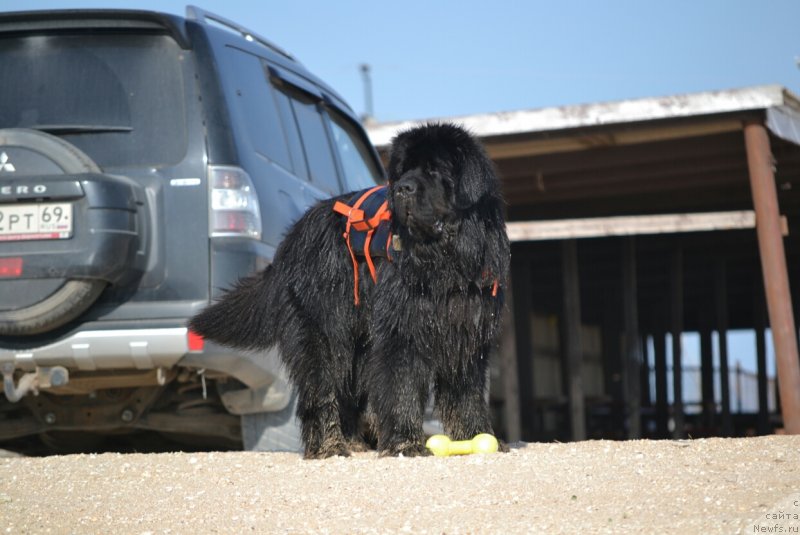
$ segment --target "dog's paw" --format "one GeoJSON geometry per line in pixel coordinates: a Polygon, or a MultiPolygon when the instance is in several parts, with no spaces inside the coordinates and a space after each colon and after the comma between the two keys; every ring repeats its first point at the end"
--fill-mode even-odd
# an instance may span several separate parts
{"type": "Polygon", "coordinates": [[[347,445],[350,451],[354,453],[367,452],[371,449],[369,445],[365,440],[358,438],[354,438],[347,441],[347,445]]]}
{"type": "Polygon", "coordinates": [[[380,451],[380,456],[385,457],[389,456],[418,457],[431,455],[431,452],[420,443],[405,442],[390,446],[380,451]]]}
{"type": "Polygon", "coordinates": [[[347,446],[343,443],[339,442],[332,442],[328,443],[325,443],[317,449],[306,449],[304,455],[304,459],[308,460],[319,459],[324,459],[337,456],[344,457],[349,457],[351,453],[347,446]]]}

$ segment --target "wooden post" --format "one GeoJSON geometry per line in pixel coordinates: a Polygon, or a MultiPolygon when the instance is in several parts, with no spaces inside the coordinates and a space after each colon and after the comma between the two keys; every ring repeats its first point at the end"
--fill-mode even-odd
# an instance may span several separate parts
{"type": "Polygon", "coordinates": [[[522,438],[520,405],[518,363],[516,348],[516,331],[514,323],[513,306],[514,300],[513,291],[514,287],[513,282],[507,286],[505,293],[506,305],[503,310],[502,325],[502,331],[499,352],[501,362],[503,382],[503,409],[504,435],[507,442],[519,442],[522,438]]]}
{"type": "Polygon", "coordinates": [[[565,334],[564,339],[565,345],[563,349],[566,366],[567,390],[568,397],[572,440],[578,441],[586,439],[585,408],[584,393],[582,379],[582,365],[581,310],[577,250],[576,240],[565,240],[562,244],[563,286],[563,307],[565,334]]]}
{"type": "MultiPolygon", "coordinates": [[[[511,275],[514,293],[513,302],[509,304],[509,309],[513,311],[514,339],[518,412],[518,416],[510,415],[508,432],[518,433],[522,439],[528,439],[535,431],[534,427],[532,405],[534,400],[532,368],[533,364],[533,347],[531,333],[531,280],[530,263],[527,257],[515,247],[516,254],[512,254],[511,267],[511,275]],[[512,429],[516,422],[519,418],[519,430],[512,429]]],[[[515,369],[509,367],[509,372],[515,369]]]]}
{"type": "Polygon", "coordinates": [[[737,413],[741,415],[743,411],[743,402],[742,398],[743,394],[742,381],[742,373],[741,362],[737,360],[735,373],[736,381],[736,389],[737,409],[737,413]]]}
{"type": "Polygon", "coordinates": [[[756,225],[766,298],[776,357],[776,365],[780,391],[782,416],[785,431],[790,434],[800,434],[800,361],[798,357],[797,332],[795,328],[780,218],[771,151],[768,132],[762,122],[749,122],[744,125],[744,133],[753,202],[756,213],[756,225]]]}
{"type": "Polygon", "coordinates": [[[681,337],[683,329],[684,317],[683,307],[684,303],[683,296],[684,291],[683,270],[683,250],[678,246],[672,252],[670,275],[670,329],[672,337],[673,377],[673,419],[674,423],[673,438],[679,439],[685,436],[685,425],[682,382],[682,342],[681,337]]]}
{"type": "Polygon", "coordinates": [[[641,406],[653,408],[653,400],[651,394],[651,389],[650,385],[651,377],[650,373],[652,369],[651,356],[649,352],[648,339],[647,333],[640,333],[641,362],[640,374],[641,394],[641,406]]]}
{"type": "Polygon", "coordinates": [[[602,317],[602,346],[604,385],[605,393],[611,400],[611,426],[614,438],[624,438],[625,420],[625,395],[623,391],[622,368],[624,359],[621,344],[621,320],[620,313],[621,307],[619,285],[611,283],[604,289],[604,309],[602,317]]]}
{"type": "Polygon", "coordinates": [[[703,414],[703,424],[709,436],[713,434],[714,420],[716,409],[716,404],[714,392],[714,376],[712,331],[706,326],[700,332],[701,366],[702,416],[703,414]]]}
{"type": "Polygon", "coordinates": [[[628,438],[637,439],[641,437],[641,384],[640,380],[641,352],[641,347],[639,339],[638,304],[635,242],[633,237],[629,237],[624,240],[622,258],[623,314],[624,336],[624,348],[625,362],[623,368],[625,380],[625,395],[627,399],[628,429],[628,438]]]}
{"type": "Polygon", "coordinates": [[[733,427],[730,406],[730,394],[729,365],[727,339],[728,318],[727,301],[727,269],[724,259],[719,259],[715,267],[715,283],[714,287],[717,330],[718,334],[719,352],[720,391],[721,401],[721,436],[731,436],[733,432],[733,427]]]}
{"type": "Polygon", "coordinates": [[[756,352],[757,372],[758,406],[757,433],[760,435],[765,435],[771,432],[769,420],[768,385],[766,350],[766,315],[763,291],[759,286],[754,289],[754,325],[756,352]]]}
{"type": "Polygon", "coordinates": [[[656,396],[656,412],[657,434],[657,438],[667,438],[669,434],[668,425],[669,416],[668,395],[668,381],[666,353],[666,333],[661,329],[653,333],[654,358],[656,396]]]}

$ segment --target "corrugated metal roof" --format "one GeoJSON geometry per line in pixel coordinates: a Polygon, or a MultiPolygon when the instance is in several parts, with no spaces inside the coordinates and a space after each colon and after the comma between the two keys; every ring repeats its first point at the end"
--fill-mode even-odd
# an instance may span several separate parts
{"type": "Polygon", "coordinates": [[[432,118],[423,120],[373,124],[367,128],[372,143],[378,147],[387,145],[398,132],[422,123],[434,121],[448,121],[462,125],[479,137],[506,135],[645,121],[677,118],[756,110],[781,109],[783,116],[800,117],[800,99],[782,86],[776,85],[767,85],[746,88],[609,102],[451,117],[432,118]]]}

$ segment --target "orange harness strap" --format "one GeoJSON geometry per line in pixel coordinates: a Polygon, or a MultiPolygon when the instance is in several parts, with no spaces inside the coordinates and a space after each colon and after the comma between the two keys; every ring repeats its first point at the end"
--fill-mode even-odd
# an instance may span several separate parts
{"type": "MultiPolygon", "coordinates": [[[[491,293],[492,297],[496,297],[498,292],[499,286],[499,279],[495,278],[492,285],[492,291],[491,293]]],[[[484,270],[482,274],[482,278],[485,279],[491,276],[491,274],[488,270],[484,270]]]]}
{"type": "MultiPolygon", "coordinates": [[[[388,207],[388,201],[383,202],[372,217],[365,219],[366,214],[360,207],[374,192],[386,186],[375,186],[362,194],[352,206],[338,200],[334,205],[332,210],[347,217],[344,236],[353,265],[354,275],[354,300],[356,307],[360,304],[358,288],[359,282],[358,261],[351,242],[351,228],[361,232],[366,232],[364,248],[364,255],[373,282],[377,282],[376,270],[370,252],[370,244],[376,228],[383,222],[391,219],[391,212],[388,207]]],[[[499,288],[499,281],[495,278],[492,285],[491,295],[496,298],[499,288]]],[[[391,233],[386,246],[388,252],[392,242],[391,233]]],[[[484,279],[491,277],[490,272],[486,271],[482,274],[484,279]]]]}
{"type": "Polygon", "coordinates": [[[354,302],[357,307],[360,302],[358,292],[358,262],[350,241],[350,231],[351,227],[358,231],[367,231],[364,254],[373,282],[377,281],[375,268],[369,250],[370,242],[375,230],[381,222],[391,218],[391,213],[388,207],[388,201],[384,201],[374,215],[366,220],[364,212],[360,207],[366,199],[376,191],[385,186],[377,186],[368,190],[351,206],[339,201],[336,202],[333,208],[334,211],[347,217],[346,226],[344,237],[353,263],[354,273],[354,302]]]}
{"type": "MultiPolygon", "coordinates": [[[[369,221],[369,229],[365,241],[364,252],[367,265],[374,283],[378,282],[377,281],[376,271],[370,253],[370,244],[375,230],[382,221],[390,219],[391,215],[388,206],[388,201],[384,201],[374,215],[369,221]]],[[[391,242],[391,239],[387,240],[387,244],[391,242]]]]}

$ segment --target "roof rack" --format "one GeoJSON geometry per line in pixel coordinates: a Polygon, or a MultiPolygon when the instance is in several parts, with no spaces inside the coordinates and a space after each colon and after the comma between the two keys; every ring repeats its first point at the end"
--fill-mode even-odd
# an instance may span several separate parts
{"type": "Polygon", "coordinates": [[[227,30],[240,35],[249,41],[258,43],[263,46],[270,49],[292,61],[297,62],[296,58],[286,51],[265,38],[234,22],[223,17],[205,10],[194,5],[187,5],[186,10],[187,18],[197,21],[204,24],[210,24],[222,27],[227,30]]]}

